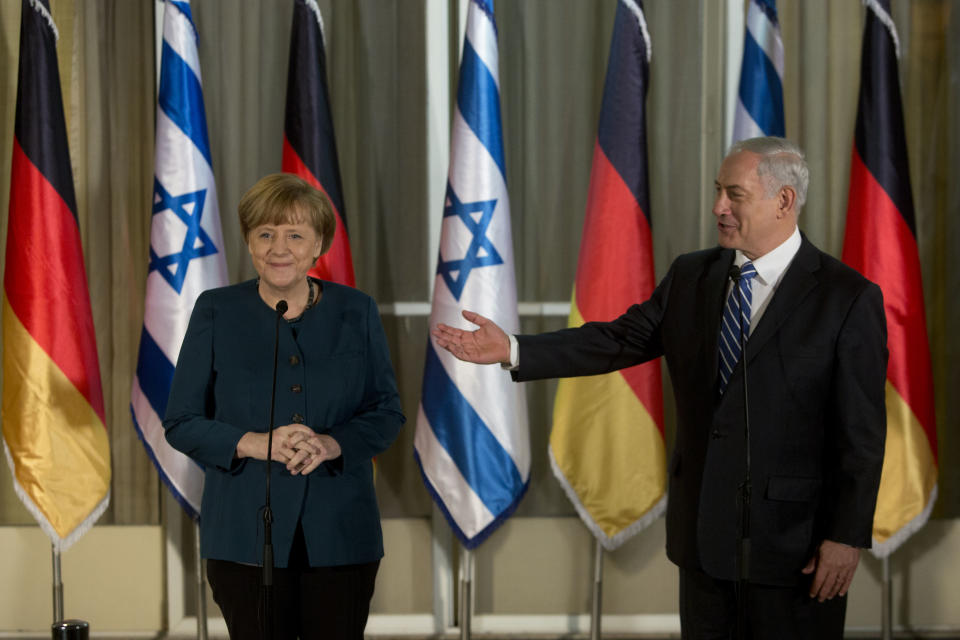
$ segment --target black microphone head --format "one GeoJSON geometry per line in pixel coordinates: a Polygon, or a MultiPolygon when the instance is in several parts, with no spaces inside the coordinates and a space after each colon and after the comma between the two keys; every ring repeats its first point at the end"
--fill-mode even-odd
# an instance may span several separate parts
{"type": "Polygon", "coordinates": [[[282,315],[286,312],[288,308],[288,304],[286,300],[281,299],[277,303],[275,308],[278,314],[282,315]]]}
{"type": "Polygon", "coordinates": [[[734,281],[738,281],[741,277],[741,268],[734,264],[730,268],[728,272],[728,277],[734,281]]]}

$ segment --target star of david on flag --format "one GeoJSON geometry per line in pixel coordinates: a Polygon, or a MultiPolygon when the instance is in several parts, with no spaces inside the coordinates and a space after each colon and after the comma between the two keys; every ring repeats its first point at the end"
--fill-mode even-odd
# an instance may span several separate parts
{"type": "MultiPolygon", "coordinates": [[[[459,301],[471,271],[476,268],[503,264],[503,259],[497,251],[487,233],[497,203],[496,199],[462,203],[448,184],[444,215],[445,222],[452,217],[457,217],[471,234],[471,239],[464,258],[443,261],[442,250],[438,263],[437,271],[449,288],[455,299],[459,301]]],[[[453,229],[450,234],[456,233],[453,229]]]]}
{"type": "MultiPolygon", "coordinates": [[[[519,333],[510,218],[500,118],[497,39],[491,0],[470,1],[451,138],[451,153],[430,325],[441,323],[468,328],[460,310],[469,309],[493,320],[507,332],[519,333]]],[[[428,490],[463,545],[470,550],[482,543],[516,508],[528,487],[530,474],[530,448],[524,387],[514,383],[500,367],[484,367],[458,361],[449,352],[436,346],[431,338],[427,345],[423,384],[415,437],[415,455],[428,490]]]]}
{"type": "Polygon", "coordinates": [[[175,196],[169,193],[157,178],[155,181],[153,216],[162,215],[169,211],[187,227],[180,251],[160,256],[156,246],[151,241],[149,272],[157,271],[174,289],[179,294],[182,289],[190,262],[195,259],[217,253],[217,249],[209,235],[200,225],[204,208],[207,190],[203,189],[175,196]]]}
{"type": "Polygon", "coordinates": [[[195,301],[204,290],[228,284],[219,214],[202,93],[196,34],[189,2],[166,0],[163,16],[163,39],[157,111],[154,196],[151,208],[151,235],[149,265],[146,288],[144,323],[141,335],[136,372],[131,390],[131,414],[138,434],[163,481],[191,518],[199,518],[204,476],[201,467],[166,443],[162,424],[177,358],[195,301]]]}

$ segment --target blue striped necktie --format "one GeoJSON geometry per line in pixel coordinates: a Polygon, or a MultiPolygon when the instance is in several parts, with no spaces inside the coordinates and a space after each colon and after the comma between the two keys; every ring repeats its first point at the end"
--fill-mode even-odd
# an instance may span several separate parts
{"type": "Polygon", "coordinates": [[[752,298],[752,280],[757,274],[754,265],[748,261],[743,264],[740,271],[740,278],[732,287],[725,306],[721,323],[719,346],[719,394],[723,394],[727,386],[741,354],[741,326],[745,337],[749,336],[752,298]]]}

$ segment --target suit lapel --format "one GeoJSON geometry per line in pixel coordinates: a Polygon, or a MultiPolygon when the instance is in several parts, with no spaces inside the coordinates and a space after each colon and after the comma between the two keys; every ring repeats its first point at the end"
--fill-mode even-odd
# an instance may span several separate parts
{"type": "Polygon", "coordinates": [[[714,261],[707,268],[698,286],[697,299],[703,303],[701,310],[701,334],[704,338],[702,345],[706,355],[703,361],[711,363],[712,381],[710,388],[717,390],[717,379],[719,363],[719,339],[720,325],[726,294],[726,286],[730,267],[733,263],[735,253],[731,250],[722,250],[714,261]]]}
{"type": "Polygon", "coordinates": [[[818,250],[802,235],[802,244],[774,294],[755,330],[751,333],[746,346],[748,362],[753,360],[765,344],[777,331],[782,324],[803,301],[806,296],[817,286],[818,282],[813,274],[820,266],[820,258],[818,250]]]}

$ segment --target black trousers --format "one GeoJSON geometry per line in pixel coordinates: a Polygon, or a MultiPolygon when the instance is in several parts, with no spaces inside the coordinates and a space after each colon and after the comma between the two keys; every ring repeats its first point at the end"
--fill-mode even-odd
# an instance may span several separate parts
{"type": "MultiPolygon", "coordinates": [[[[273,640],[362,640],[375,583],[379,562],[327,567],[312,567],[308,565],[302,531],[298,528],[287,569],[275,568],[273,572],[273,640]]],[[[207,563],[207,572],[214,599],[223,613],[231,640],[261,640],[263,625],[261,594],[262,567],[209,559],[207,563]]]]}
{"type": "MultiPolygon", "coordinates": [[[[745,637],[754,640],[842,640],[847,597],[836,597],[821,603],[809,596],[809,581],[803,580],[799,586],[783,587],[753,584],[746,585],[747,620],[745,637]]],[[[727,640],[737,638],[738,596],[736,582],[715,579],[700,571],[680,568],[680,598],[681,636],[683,640],[727,640]]]]}

